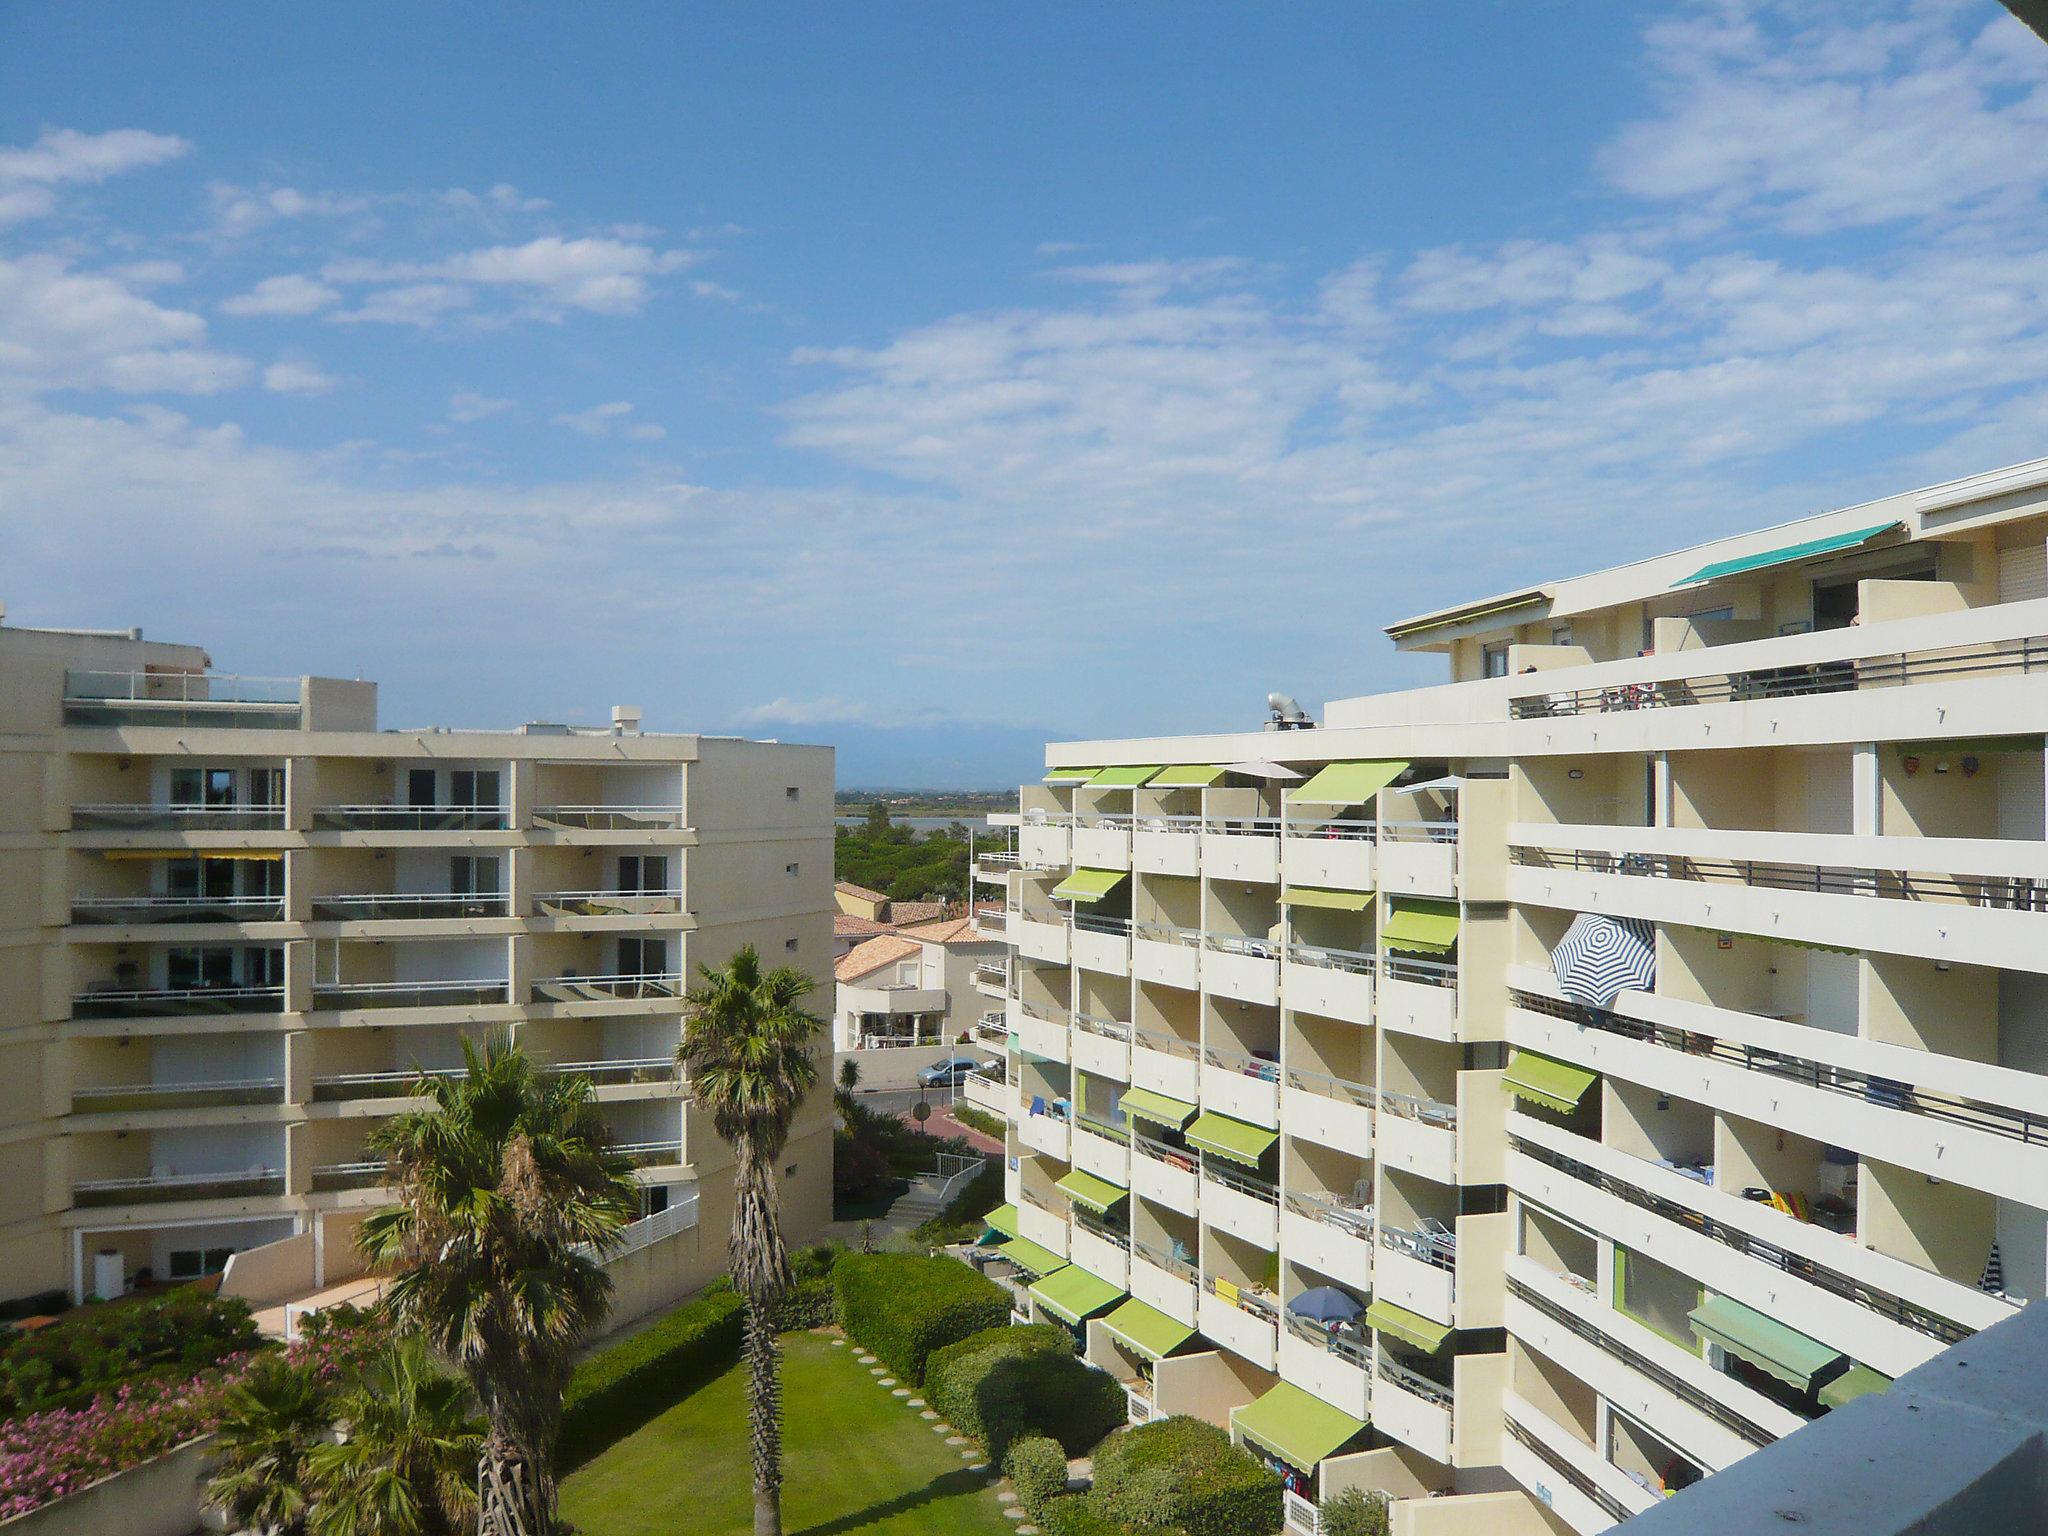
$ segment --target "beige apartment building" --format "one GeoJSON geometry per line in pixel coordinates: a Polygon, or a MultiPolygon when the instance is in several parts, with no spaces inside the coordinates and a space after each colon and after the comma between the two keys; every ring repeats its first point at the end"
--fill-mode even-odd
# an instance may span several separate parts
{"type": "MultiPolygon", "coordinates": [[[[688,979],[745,945],[818,977],[820,1013],[830,1006],[832,781],[830,749],[640,731],[637,710],[616,709],[611,730],[536,724],[501,732],[379,729],[374,683],[217,675],[202,650],[114,634],[0,627],[0,1297],[60,1288],[74,1297],[219,1272],[230,1256],[301,1237],[308,1280],[319,1286],[356,1272],[353,1229],[387,1194],[366,1138],[381,1119],[411,1105],[415,1073],[459,1071],[464,1040],[509,1035],[552,1070],[587,1076],[661,1223],[663,1286],[692,1289],[723,1269],[731,1158],[678,1085],[674,1062],[688,979]]],[[[785,1219],[794,1241],[830,1219],[830,1109],[822,1094],[800,1120],[782,1168],[785,1219]]]]}
{"type": "Polygon", "coordinates": [[[1017,860],[978,871],[1006,895],[1007,966],[986,984],[1008,1013],[1007,1071],[969,1089],[1009,1118],[1010,1204],[995,1216],[1023,1312],[1081,1327],[1090,1358],[1126,1380],[1133,1415],[1200,1413],[1298,1473],[1288,1525],[1314,1533],[1322,1499],[1350,1485],[1394,1494],[1395,1532],[1604,1530],[1854,1401],[2040,1298],[2048,1287],[2048,794],[2048,459],[1413,618],[1388,630],[1400,648],[1444,656],[1446,685],[1335,701],[1307,728],[1055,744],[1015,815],[1017,860]]]}

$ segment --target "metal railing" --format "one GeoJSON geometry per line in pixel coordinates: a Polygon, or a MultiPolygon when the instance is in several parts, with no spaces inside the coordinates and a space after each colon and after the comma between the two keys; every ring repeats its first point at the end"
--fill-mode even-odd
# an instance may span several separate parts
{"type": "Polygon", "coordinates": [[[1202,830],[1205,835],[1251,836],[1277,839],[1285,823],[1282,818],[1275,816],[1236,817],[1230,816],[1203,818],[1202,830]]]}
{"type": "Polygon", "coordinates": [[[1582,1340],[1597,1347],[1636,1374],[1643,1377],[1758,1448],[1773,1443],[1777,1436],[1557,1303],[1510,1275],[1506,1281],[1507,1293],[1582,1340]]]}
{"type": "Polygon", "coordinates": [[[386,1182],[388,1166],[382,1159],[341,1162],[315,1166],[310,1177],[314,1192],[347,1190],[378,1187],[386,1182]]]}
{"type": "Polygon", "coordinates": [[[1006,988],[1008,979],[1008,970],[1006,965],[1001,963],[987,964],[976,964],[972,972],[972,980],[980,984],[1006,988]]]}
{"type": "Polygon", "coordinates": [[[1815,660],[1787,666],[1704,672],[1676,679],[1655,679],[1588,688],[1555,688],[1509,700],[1511,718],[1548,718],[1778,698],[2027,673],[2048,667],[2048,637],[2025,637],[1973,645],[1815,660]]]}
{"type": "Polygon", "coordinates": [[[1454,1394],[1452,1389],[1421,1374],[1393,1359],[1384,1349],[1376,1350],[1374,1373],[1379,1379],[1448,1411],[1454,1405],[1454,1394]]]}
{"type": "Polygon", "coordinates": [[[1226,1289],[1219,1289],[1219,1276],[1203,1275],[1199,1283],[1203,1292],[1276,1328],[1279,1324],[1280,1310],[1277,1300],[1268,1293],[1252,1289],[1250,1282],[1220,1281],[1226,1289]]]}
{"type": "Polygon", "coordinates": [[[557,915],[580,916],[666,915],[681,912],[682,898],[679,892],[632,890],[596,890],[543,893],[536,898],[537,909],[557,915]]]}
{"type": "Polygon", "coordinates": [[[1072,1017],[1067,1010],[1057,1005],[1038,1003],[1017,999],[1016,1004],[1019,1012],[1029,1019],[1059,1028],[1067,1028],[1072,1017]]]}
{"type": "Polygon", "coordinates": [[[1513,988],[1509,999],[1514,1006],[1686,1055],[1712,1059],[1764,1075],[1871,1103],[1882,1108],[1916,1114],[2034,1145],[2048,1145],[2048,1117],[1961,1096],[1926,1092],[1905,1082],[1716,1036],[1699,1030],[1674,1028],[1513,988]]]}
{"type": "Polygon", "coordinates": [[[172,1017],[222,1014],[283,1012],[284,987],[227,985],[205,987],[134,989],[94,988],[72,997],[72,1016],[81,1019],[172,1017]]]}
{"type": "Polygon", "coordinates": [[[1376,841],[1378,824],[1375,819],[1333,818],[1290,816],[1282,821],[1282,835],[1287,839],[1319,840],[1376,841]]]}
{"type": "Polygon", "coordinates": [[[316,1102],[401,1098],[412,1097],[422,1078],[461,1078],[467,1075],[466,1068],[415,1069],[331,1074],[314,1077],[312,1084],[312,1099],[316,1102]]]}
{"type": "Polygon", "coordinates": [[[1132,1026],[1127,1023],[1075,1011],[1071,1018],[1076,1029],[1121,1043],[1128,1043],[1132,1037],[1132,1026]]]}
{"type": "Polygon", "coordinates": [[[1368,1085],[1305,1069],[1289,1068],[1286,1074],[1287,1085],[1316,1095],[1335,1099],[1368,1109],[1376,1107],[1379,1097],[1377,1091],[1368,1085]]]}
{"type": "Polygon", "coordinates": [[[1370,1373],[1372,1369],[1372,1352],[1368,1341],[1360,1335],[1296,1316],[1289,1311],[1285,1316],[1285,1325],[1291,1334],[1346,1361],[1360,1370],[1370,1373]]]}
{"type": "Polygon", "coordinates": [[[1410,1230],[1381,1222],[1376,1224],[1377,1239],[1380,1245],[1447,1272],[1455,1273],[1457,1247],[1455,1230],[1438,1223],[1442,1230],[1410,1230]]]}
{"type": "Polygon", "coordinates": [[[1178,835],[1200,833],[1203,818],[1198,815],[1140,813],[1135,820],[1135,831],[1142,833],[1178,835]]]}
{"type": "Polygon", "coordinates": [[[370,893],[337,895],[315,899],[310,906],[313,920],[354,922],[480,918],[501,918],[509,915],[509,899],[504,893],[370,893]]]}
{"type": "Polygon", "coordinates": [[[358,982],[315,982],[312,991],[315,1009],[352,1010],[387,1008],[502,1004],[508,1001],[508,983],[502,979],[485,978],[469,980],[358,982]]]}
{"type": "Polygon", "coordinates": [[[270,1077],[199,1082],[74,1086],[71,1095],[73,1114],[137,1112],[166,1108],[193,1108],[276,1104],[284,1102],[284,1080],[270,1077]]]}
{"type": "Polygon", "coordinates": [[[1215,1183],[1263,1203],[1277,1207],[1279,1202],[1279,1192],[1275,1184],[1259,1179],[1207,1153],[1200,1155],[1200,1176],[1206,1182],[1215,1183]]]}
{"type": "MultiPolygon", "coordinates": [[[[285,823],[285,808],[281,805],[148,805],[100,803],[71,806],[72,830],[213,831],[283,830],[285,823]]],[[[194,850],[194,858],[204,856],[200,850],[194,850]]]]}
{"type": "Polygon", "coordinates": [[[74,898],[71,904],[71,921],[80,925],[206,924],[281,921],[284,917],[284,900],[277,896],[219,897],[146,896],[74,898]]]}
{"type": "Polygon", "coordinates": [[[609,1263],[664,1239],[695,1227],[699,1218],[699,1193],[694,1185],[678,1198],[672,1197],[669,1205],[663,1210],[638,1219],[619,1229],[612,1242],[600,1250],[588,1244],[575,1245],[576,1251],[587,1257],[609,1263]]]}
{"type": "Polygon", "coordinates": [[[1184,1039],[1169,1032],[1143,1029],[1133,1026],[1131,1036],[1133,1048],[1153,1051],[1180,1059],[1199,1060],[1203,1049],[1198,1041],[1184,1039]]]}
{"type": "Polygon", "coordinates": [[[1378,1090],[1378,1105],[1388,1113],[1440,1128],[1454,1128],[1458,1118],[1456,1105],[1388,1089],[1378,1090]]]}
{"type": "Polygon", "coordinates": [[[1280,941],[1263,937],[1207,931],[1203,933],[1203,947],[1209,951],[1262,960],[1277,960],[1282,947],[1280,941]]]}
{"type": "Polygon", "coordinates": [[[1077,1205],[1072,1212],[1072,1219],[1077,1228],[1128,1253],[1132,1246],[1132,1239],[1128,1231],[1120,1230],[1077,1205]]]}
{"type": "Polygon", "coordinates": [[[1511,1416],[1503,1416],[1503,1426],[1510,1436],[1566,1481],[1573,1489],[1594,1503],[1608,1516],[1617,1522],[1627,1520],[1634,1512],[1593,1481],[1540,1438],[1511,1416]]]}
{"type": "Polygon", "coordinates": [[[1276,1084],[1280,1081],[1280,1067],[1277,1061],[1218,1046],[1205,1046],[1203,1050],[1203,1060],[1208,1065],[1238,1073],[1265,1082],[1276,1084]]]}
{"type": "Polygon", "coordinates": [[[552,805],[536,807],[533,814],[536,824],[543,823],[565,828],[593,830],[675,830],[684,826],[682,808],[678,806],[552,805]]]}
{"type": "Polygon", "coordinates": [[[1289,1211],[1328,1226],[1350,1237],[1369,1243],[1374,1242],[1375,1214],[1373,1206],[1362,1204],[1348,1204],[1329,1196],[1312,1195],[1305,1192],[1291,1191],[1284,1195],[1285,1206],[1289,1211]]]}
{"type": "Polygon", "coordinates": [[[1129,831],[1135,819],[1132,813],[1095,812],[1075,812],[1073,819],[1074,826],[1081,830],[1129,831]]]}
{"type": "Polygon", "coordinates": [[[1155,924],[1133,924],[1133,938],[1150,942],[1196,948],[1201,946],[1203,936],[1201,929],[1155,924]]]}
{"type": "Polygon", "coordinates": [[[1076,911],[1072,916],[1073,927],[1078,931],[1117,937],[1129,937],[1132,932],[1131,918],[1125,917],[1114,917],[1088,912],[1076,911]]]}
{"type": "Polygon", "coordinates": [[[1130,1244],[1130,1251],[1133,1256],[1190,1284],[1200,1284],[1199,1270],[1192,1261],[1133,1237],[1130,1244]]]}
{"type": "Polygon", "coordinates": [[[680,1139],[615,1144],[612,1150],[636,1167],[676,1164],[681,1162],[682,1144],[680,1139]]]}
{"type": "Polygon", "coordinates": [[[1318,968],[1331,969],[1371,978],[1377,967],[1376,956],[1370,952],[1354,951],[1294,941],[1286,946],[1285,954],[1289,963],[1318,968]]]}
{"type": "Polygon", "coordinates": [[[584,976],[571,974],[535,981],[536,997],[557,1002],[670,999],[682,996],[686,979],[680,972],[584,976]]]}
{"type": "Polygon", "coordinates": [[[2048,912],[2048,882],[2009,876],[1960,877],[1944,873],[1741,859],[1710,859],[1687,855],[1643,852],[1617,853],[1600,850],[1515,844],[1508,849],[1512,865],[1577,873],[1609,874],[1781,891],[1964,905],[2001,910],[2048,912]]]}
{"type": "Polygon", "coordinates": [[[1133,1150],[1156,1161],[1164,1163],[1182,1172],[1193,1175],[1197,1172],[1198,1158],[1195,1149],[1166,1143],[1134,1129],[1132,1135],[1133,1150]]]}
{"type": "Polygon", "coordinates": [[[1389,953],[1379,968],[1379,973],[1385,980],[1406,982],[1454,989],[1458,981],[1458,968],[1455,963],[1417,958],[1389,953]]]}
{"type": "Polygon", "coordinates": [[[555,1076],[585,1078],[594,1086],[675,1084],[678,1068],[676,1056],[665,1056],[542,1063],[539,1070],[555,1076]]]}
{"type": "Polygon", "coordinates": [[[1380,821],[1380,841],[1384,843],[1418,843],[1455,844],[1459,839],[1460,825],[1456,820],[1384,820],[1380,821]]]}
{"type": "Polygon", "coordinates": [[[323,830],[444,831],[457,830],[505,830],[508,826],[508,811],[503,806],[457,805],[406,806],[375,804],[341,804],[317,807],[314,812],[314,827],[323,830]]]}
{"type": "Polygon", "coordinates": [[[66,670],[62,704],[65,723],[79,726],[139,724],[294,728],[300,723],[302,698],[300,680],[190,671],[118,670],[66,670]]]}
{"type": "Polygon", "coordinates": [[[124,1178],[79,1181],[73,1184],[73,1204],[82,1207],[281,1195],[286,1191],[283,1171],[266,1167],[236,1172],[148,1175],[124,1178]]]}
{"type": "Polygon", "coordinates": [[[1694,1209],[1607,1174],[1597,1168],[1509,1132],[1509,1149],[1676,1225],[1729,1246],[1744,1255],[1841,1298],[1853,1302],[1889,1320],[1950,1344],[1971,1336],[1975,1330],[1802,1255],[1784,1249],[1694,1209]]]}

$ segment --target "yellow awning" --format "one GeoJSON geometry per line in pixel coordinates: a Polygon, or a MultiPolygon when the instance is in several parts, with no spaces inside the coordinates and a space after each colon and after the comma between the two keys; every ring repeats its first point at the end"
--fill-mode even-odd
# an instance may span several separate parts
{"type": "Polygon", "coordinates": [[[166,862],[192,859],[267,862],[281,862],[285,854],[279,850],[177,848],[173,849],[125,849],[105,850],[101,856],[110,862],[166,862]]]}

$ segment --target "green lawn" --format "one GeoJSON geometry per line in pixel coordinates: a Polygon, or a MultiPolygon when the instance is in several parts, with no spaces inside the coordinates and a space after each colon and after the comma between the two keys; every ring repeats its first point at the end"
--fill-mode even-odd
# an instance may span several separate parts
{"type": "MultiPolygon", "coordinates": [[[[969,1473],[958,1451],[855,1361],[856,1350],[805,1332],[785,1337],[784,1528],[792,1536],[998,1536],[1009,1529],[986,1475],[969,1473]]],[[[562,1513],[588,1536],[665,1536],[685,1529],[695,1536],[747,1536],[753,1525],[742,1369],[735,1367],[577,1470],[563,1484],[562,1513]]]]}

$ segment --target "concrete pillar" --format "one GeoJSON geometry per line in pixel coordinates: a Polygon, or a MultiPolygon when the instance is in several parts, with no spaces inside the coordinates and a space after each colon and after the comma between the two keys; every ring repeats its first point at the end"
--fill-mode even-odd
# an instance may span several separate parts
{"type": "Polygon", "coordinates": [[[1882,806],[1883,800],[1879,749],[1876,743],[1858,743],[1853,748],[1852,779],[1852,834],[1862,836],[1882,835],[1882,806]]]}
{"type": "Polygon", "coordinates": [[[507,938],[507,953],[508,999],[515,1005],[525,1006],[531,1004],[534,961],[532,937],[526,934],[514,934],[507,938]]]}
{"type": "Polygon", "coordinates": [[[312,1010],[317,954],[317,942],[308,938],[288,941],[284,945],[284,1012],[292,1014],[302,1014],[312,1010]]]}
{"type": "Polygon", "coordinates": [[[315,759],[308,757],[294,757],[287,760],[285,767],[285,824],[288,829],[298,831],[310,830],[313,824],[313,810],[317,787],[317,768],[315,759]]]}
{"type": "Polygon", "coordinates": [[[286,1193],[290,1195],[303,1195],[311,1192],[313,1165],[313,1122],[300,1122],[286,1126],[286,1193]]]}
{"type": "Polygon", "coordinates": [[[312,892],[311,867],[312,853],[308,850],[287,850],[284,857],[284,917],[287,922],[304,923],[309,922],[312,892]]]}
{"type": "Polygon", "coordinates": [[[534,851],[526,846],[504,850],[502,871],[510,916],[525,918],[534,915],[534,904],[539,892],[535,886],[535,868],[534,851]]]}
{"type": "Polygon", "coordinates": [[[285,1058],[286,1102],[292,1104],[305,1104],[311,1102],[314,1071],[314,1046],[312,1032],[299,1030],[288,1033],[285,1037],[285,1058]]]}
{"type": "Polygon", "coordinates": [[[529,759],[514,759],[508,765],[506,782],[508,787],[507,803],[509,814],[509,826],[514,829],[528,829],[532,827],[537,784],[538,764],[529,759]]]}

